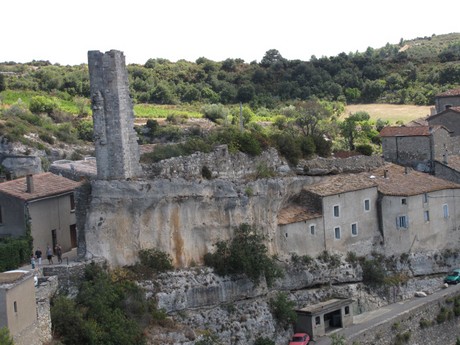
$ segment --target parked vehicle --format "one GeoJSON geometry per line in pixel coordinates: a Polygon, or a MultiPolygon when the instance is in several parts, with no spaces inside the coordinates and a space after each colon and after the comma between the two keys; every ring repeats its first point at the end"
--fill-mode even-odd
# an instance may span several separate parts
{"type": "Polygon", "coordinates": [[[455,269],[447,275],[444,280],[445,283],[452,284],[456,284],[460,282],[460,269],[455,269]]]}
{"type": "Polygon", "coordinates": [[[306,345],[308,344],[310,340],[310,336],[306,333],[298,333],[294,334],[290,342],[289,341],[289,345],[306,345]]]}

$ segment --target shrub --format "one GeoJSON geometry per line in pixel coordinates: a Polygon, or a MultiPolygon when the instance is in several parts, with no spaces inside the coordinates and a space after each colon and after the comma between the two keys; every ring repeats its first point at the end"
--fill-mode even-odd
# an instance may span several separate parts
{"type": "Polygon", "coordinates": [[[370,156],[372,155],[373,151],[373,149],[371,145],[367,144],[361,144],[356,146],[356,151],[363,155],[370,156]]]}
{"type": "Polygon", "coordinates": [[[344,335],[332,334],[331,338],[332,340],[331,345],[346,345],[346,341],[344,335]]]}
{"type": "Polygon", "coordinates": [[[262,178],[270,178],[275,176],[276,174],[276,173],[273,169],[268,167],[265,163],[261,163],[257,165],[256,170],[256,177],[257,179],[262,178]]]}
{"type": "Polygon", "coordinates": [[[420,328],[424,329],[429,327],[432,326],[432,322],[424,318],[421,318],[419,322],[420,328]]]}
{"type": "Polygon", "coordinates": [[[371,259],[373,260],[365,260],[362,265],[363,273],[363,283],[372,286],[380,286],[385,284],[385,269],[381,260],[371,259]]]}
{"type": "Polygon", "coordinates": [[[39,138],[45,142],[49,144],[53,145],[55,142],[54,138],[49,133],[45,132],[39,134],[39,138]]]}
{"type": "Polygon", "coordinates": [[[32,252],[32,238],[28,236],[24,236],[19,238],[5,238],[0,240],[0,272],[18,268],[20,266],[25,263],[28,263],[30,259],[30,255],[32,252]]]}
{"type": "Polygon", "coordinates": [[[270,287],[275,279],[282,276],[282,271],[276,264],[274,259],[269,257],[267,253],[267,248],[264,243],[264,237],[251,228],[248,224],[243,224],[235,230],[234,238],[230,241],[220,241],[216,243],[216,251],[213,253],[207,253],[204,258],[205,264],[215,269],[216,273],[220,275],[235,274],[244,274],[255,283],[257,284],[263,275],[270,287]]]}
{"type": "Polygon", "coordinates": [[[81,120],[76,124],[76,128],[78,137],[80,140],[89,141],[93,141],[93,121],[89,120],[81,120]]]}
{"type": "Polygon", "coordinates": [[[0,328],[0,344],[3,345],[14,345],[14,343],[13,339],[10,335],[9,330],[7,327],[4,327],[0,328]]]}
{"type": "Polygon", "coordinates": [[[333,254],[331,255],[328,251],[324,250],[318,257],[318,259],[324,263],[328,264],[330,268],[335,268],[339,267],[341,262],[340,257],[338,254],[333,254]]]}
{"type": "Polygon", "coordinates": [[[173,269],[172,260],[169,254],[155,248],[150,249],[144,249],[139,251],[139,257],[141,265],[147,267],[155,272],[162,272],[167,271],[173,269]]]}
{"type": "Polygon", "coordinates": [[[283,292],[278,292],[276,296],[269,301],[270,308],[274,317],[277,321],[279,325],[286,329],[286,328],[297,320],[297,315],[293,308],[294,308],[295,304],[294,302],[289,300],[287,294],[283,292]]]}
{"type": "Polygon", "coordinates": [[[35,96],[31,98],[29,108],[30,111],[35,114],[45,113],[49,115],[53,113],[58,107],[57,103],[53,99],[43,96],[35,96]]]}
{"type": "Polygon", "coordinates": [[[254,343],[254,345],[275,345],[275,342],[269,338],[265,337],[258,337],[254,343]]]}
{"type": "Polygon", "coordinates": [[[52,300],[51,317],[54,333],[65,345],[90,344],[106,344],[119,345],[126,344],[141,345],[145,344],[145,338],[139,323],[147,311],[142,307],[146,304],[144,294],[137,285],[130,281],[122,281],[114,282],[106,272],[93,263],[85,268],[84,280],[74,301],[61,295],[52,300]]]}
{"type": "Polygon", "coordinates": [[[205,105],[201,108],[201,112],[204,116],[206,118],[214,122],[218,122],[218,120],[222,120],[226,119],[229,113],[229,111],[226,107],[221,104],[208,104],[210,105],[205,105]]]}
{"type": "Polygon", "coordinates": [[[206,166],[203,166],[201,171],[202,177],[209,180],[212,179],[212,173],[210,169],[206,166]]]}

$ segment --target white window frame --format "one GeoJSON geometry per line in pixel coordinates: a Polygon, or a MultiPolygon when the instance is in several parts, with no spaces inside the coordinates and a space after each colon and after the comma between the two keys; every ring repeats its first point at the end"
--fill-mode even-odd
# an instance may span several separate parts
{"type": "Polygon", "coordinates": [[[340,226],[336,226],[335,228],[334,226],[334,239],[339,240],[341,239],[341,230],[340,226]],[[337,236],[338,234],[338,238],[337,236]]]}
{"type": "Polygon", "coordinates": [[[334,205],[333,208],[333,214],[334,218],[339,218],[340,216],[340,206],[338,205],[334,205]]]}
{"type": "Polygon", "coordinates": [[[364,202],[364,210],[365,212],[369,212],[371,208],[370,203],[370,199],[365,199],[364,202]]]}
{"type": "Polygon", "coordinates": [[[400,229],[408,229],[409,225],[409,220],[407,215],[401,215],[396,218],[397,223],[397,228],[400,229]]]}
{"type": "Polygon", "coordinates": [[[430,221],[430,217],[429,212],[430,211],[426,210],[424,212],[424,220],[425,222],[429,222],[430,221]]]}
{"type": "Polygon", "coordinates": [[[354,237],[358,236],[358,222],[357,224],[356,222],[351,224],[351,236],[354,237]],[[355,232],[353,231],[354,229],[355,231],[355,232]]]}
{"type": "Polygon", "coordinates": [[[428,193],[424,193],[422,197],[423,198],[422,201],[423,199],[423,204],[427,204],[428,202],[428,193]]]}
{"type": "Polygon", "coordinates": [[[448,204],[444,204],[442,205],[443,209],[443,216],[445,219],[449,218],[449,209],[448,204]]]}

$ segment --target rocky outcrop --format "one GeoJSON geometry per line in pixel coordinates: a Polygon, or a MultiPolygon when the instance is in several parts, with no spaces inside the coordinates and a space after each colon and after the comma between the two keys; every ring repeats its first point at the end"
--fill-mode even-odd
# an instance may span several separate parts
{"type": "Polygon", "coordinates": [[[354,173],[370,171],[384,165],[384,159],[379,156],[365,156],[359,155],[346,158],[324,158],[320,157],[309,160],[303,160],[297,165],[296,174],[304,174],[313,176],[318,175],[325,175],[345,173],[354,173]]]}
{"type": "Polygon", "coordinates": [[[287,200],[300,191],[304,185],[315,182],[318,178],[310,177],[265,179],[244,183],[239,183],[221,179],[187,181],[183,179],[159,179],[147,181],[105,181],[97,180],[91,182],[91,201],[87,210],[84,235],[86,244],[86,259],[95,255],[106,258],[111,265],[125,265],[134,263],[137,259],[137,254],[140,249],[158,247],[171,254],[175,265],[180,267],[202,262],[203,255],[213,250],[213,245],[219,240],[230,239],[234,228],[243,223],[247,223],[261,230],[267,238],[269,250],[274,254],[276,244],[274,240],[276,233],[278,212],[287,200]]]}

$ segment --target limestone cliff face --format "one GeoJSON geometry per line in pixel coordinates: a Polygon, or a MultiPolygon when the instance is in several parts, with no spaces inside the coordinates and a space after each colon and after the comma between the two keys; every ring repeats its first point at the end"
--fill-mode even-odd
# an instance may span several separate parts
{"type": "Polygon", "coordinates": [[[136,262],[138,250],[155,247],[170,253],[176,266],[188,266],[191,262],[200,263],[206,253],[213,250],[213,244],[220,240],[225,240],[230,238],[235,227],[245,223],[253,225],[267,236],[267,243],[270,251],[275,252],[274,243],[278,212],[289,198],[298,193],[304,185],[317,181],[318,177],[305,177],[265,179],[247,183],[240,183],[218,179],[213,180],[187,181],[183,179],[160,179],[147,181],[92,181],[91,201],[86,218],[85,230],[86,256],[103,256],[111,265],[128,265],[136,262]]]}

